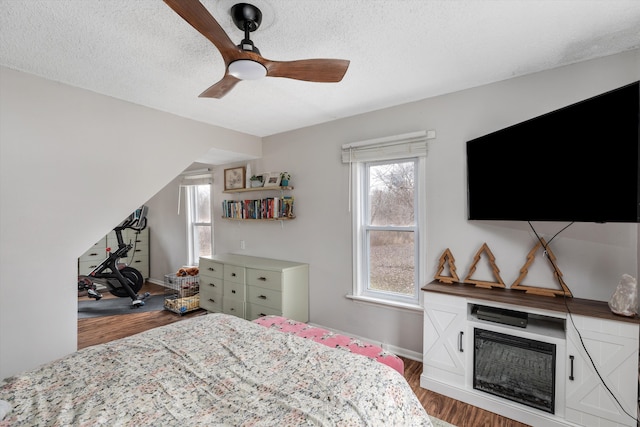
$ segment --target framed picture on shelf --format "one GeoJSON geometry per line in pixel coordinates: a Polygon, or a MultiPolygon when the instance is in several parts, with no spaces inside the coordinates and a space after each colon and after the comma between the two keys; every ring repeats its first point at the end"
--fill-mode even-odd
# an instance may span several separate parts
{"type": "Polygon", "coordinates": [[[224,190],[242,189],[245,188],[245,182],[246,178],[245,173],[245,166],[241,167],[231,168],[224,170],[224,190]]]}
{"type": "Polygon", "coordinates": [[[271,172],[267,174],[264,174],[264,187],[279,187],[280,185],[281,175],[280,177],[280,172],[271,172]]]}

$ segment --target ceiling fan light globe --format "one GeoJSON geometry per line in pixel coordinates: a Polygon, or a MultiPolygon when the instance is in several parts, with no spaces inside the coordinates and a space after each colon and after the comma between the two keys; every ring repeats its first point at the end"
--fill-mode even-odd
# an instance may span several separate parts
{"type": "Polygon", "coordinates": [[[243,59],[241,60],[237,60],[229,64],[228,73],[241,80],[254,80],[262,78],[266,76],[267,72],[266,68],[261,64],[257,62],[252,60],[243,59]]]}

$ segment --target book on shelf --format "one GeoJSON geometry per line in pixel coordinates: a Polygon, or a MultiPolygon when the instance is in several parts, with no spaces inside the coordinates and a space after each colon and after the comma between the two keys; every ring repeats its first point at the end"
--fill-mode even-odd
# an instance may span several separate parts
{"type": "Polygon", "coordinates": [[[269,197],[262,199],[248,200],[224,200],[222,203],[223,217],[233,219],[268,219],[289,218],[294,217],[294,198],[291,196],[283,197],[269,197]]]}

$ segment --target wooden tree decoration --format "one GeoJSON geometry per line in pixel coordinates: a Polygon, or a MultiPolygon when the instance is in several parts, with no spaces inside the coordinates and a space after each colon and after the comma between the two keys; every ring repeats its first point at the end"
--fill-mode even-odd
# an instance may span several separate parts
{"type": "Polygon", "coordinates": [[[440,257],[439,262],[438,270],[434,278],[440,282],[450,284],[455,282],[459,282],[459,278],[456,272],[455,260],[449,248],[447,248],[440,257]],[[447,263],[448,271],[449,269],[450,276],[445,276],[441,275],[445,267],[445,263],[447,263]]]}
{"type": "Polygon", "coordinates": [[[528,293],[546,296],[553,296],[562,295],[572,297],[572,294],[562,279],[562,274],[556,263],[556,259],[555,256],[548,246],[545,240],[541,238],[531,251],[528,253],[526,262],[520,270],[520,274],[516,281],[511,285],[510,289],[523,290],[528,293]],[[553,268],[553,273],[563,290],[520,285],[528,273],[528,268],[533,262],[540,247],[543,247],[553,268]]]}
{"type": "Polygon", "coordinates": [[[471,267],[469,272],[464,280],[465,283],[473,284],[478,287],[487,288],[497,287],[502,288],[506,287],[504,283],[499,274],[499,270],[495,263],[495,258],[488,246],[485,242],[480,249],[474,257],[474,261],[471,267]],[[486,253],[489,259],[490,264],[493,272],[494,277],[498,282],[491,282],[471,279],[471,277],[475,271],[477,264],[482,257],[482,253],[486,253]]]}

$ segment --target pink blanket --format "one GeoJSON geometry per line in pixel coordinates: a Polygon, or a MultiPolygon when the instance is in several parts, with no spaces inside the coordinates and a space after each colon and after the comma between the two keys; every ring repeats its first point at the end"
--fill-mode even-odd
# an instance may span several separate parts
{"type": "Polygon", "coordinates": [[[347,336],[334,333],[325,329],[314,327],[304,323],[278,316],[264,316],[252,321],[266,327],[271,328],[312,340],[330,347],[346,350],[358,354],[363,355],[389,366],[397,371],[404,376],[404,364],[402,359],[378,346],[353,338],[347,336]]]}

